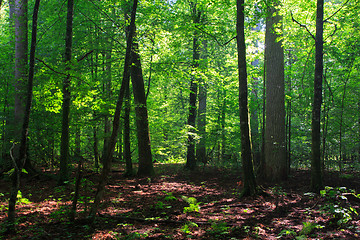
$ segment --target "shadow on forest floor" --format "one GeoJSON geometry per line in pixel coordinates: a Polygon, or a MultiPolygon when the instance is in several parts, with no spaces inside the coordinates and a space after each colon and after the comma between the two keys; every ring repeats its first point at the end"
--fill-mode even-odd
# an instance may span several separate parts
{"type": "MultiPolygon", "coordinates": [[[[323,196],[317,196],[307,192],[310,181],[310,172],[306,170],[295,170],[287,181],[275,186],[264,186],[267,195],[240,199],[241,181],[240,175],[231,170],[210,167],[193,172],[184,171],[182,165],[168,164],[156,164],[157,175],[153,178],[127,179],[122,176],[124,170],[118,165],[114,166],[107,188],[99,216],[94,224],[88,225],[79,221],[72,223],[68,221],[67,212],[71,203],[73,184],[60,187],[56,185],[56,181],[24,177],[21,188],[22,194],[21,202],[18,206],[18,230],[16,235],[0,237],[0,239],[189,239],[335,239],[360,239],[360,218],[356,213],[360,213],[360,200],[350,189],[360,192],[360,177],[358,172],[345,173],[329,172],[325,173],[325,184],[332,187],[323,192],[323,196]]],[[[94,196],[98,175],[91,172],[85,172],[79,200],[78,219],[83,219],[91,205],[91,201],[94,196]]],[[[0,183],[0,220],[2,224],[6,218],[6,212],[9,183],[1,178],[0,183]]]]}

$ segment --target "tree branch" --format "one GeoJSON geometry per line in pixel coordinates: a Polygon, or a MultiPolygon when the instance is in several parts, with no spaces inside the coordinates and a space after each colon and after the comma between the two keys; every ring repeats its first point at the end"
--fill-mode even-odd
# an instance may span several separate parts
{"type": "Polygon", "coordinates": [[[236,39],[237,36],[234,37],[230,39],[230,40],[223,44],[219,42],[217,38],[215,38],[217,37],[209,33],[197,26],[194,27],[196,28],[207,35],[211,37],[215,40],[218,45],[223,47],[227,45],[229,43],[234,39],[236,39]]]}
{"type": "Polygon", "coordinates": [[[332,34],[327,37],[326,38],[325,40],[333,36],[334,36],[334,35],[338,29],[336,24],[332,22],[327,21],[328,23],[333,24],[335,28],[332,34]]]}
{"type": "Polygon", "coordinates": [[[77,59],[77,62],[79,62],[83,60],[88,57],[88,56],[94,52],[94,50],[91,50],[91,51],[87,53],[83,56],[81,58],[77,59]]]}
{"type": "Polygon", "coordinates": [[[324,22],[326,22],[334,16],[340,11],[342,10],[342,8],[351,0],[347,0],[341,7],[330,16],[323,21],[324,22]]]}
{"type": "Polygon", "coordinates": [[[56,70],[50,66],[45,62],[42,60],[38,58],[36,58],[36,60],[44,64],[47,68],[56,73],[59,74],[66,76],[68,75],[62,72],[60,72],[56,70]]]}
{"type": "Polygon", "coordinates": [[[293,13],[291,12],[292,21],[296,23],[301,27],[305,28],[306,30],[315,41],[315,37],[310,31],[307,27],[306,25],[302,24],[296,20],[293,16],[293,13]]]}

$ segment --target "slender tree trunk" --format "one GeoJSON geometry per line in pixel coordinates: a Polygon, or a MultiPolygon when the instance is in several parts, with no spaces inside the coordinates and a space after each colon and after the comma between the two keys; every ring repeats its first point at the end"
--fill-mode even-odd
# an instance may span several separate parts
{"type": "Polygon", "coordinates": [[[59,175],[58,184],[64,184],[64,182],[68,180],[69,176],[69,171],[68,167],[69,161],[69,118],[71,101],[70,82],[70,75],[69,71],[71,70],[72,46],[73,24],[73,20],[74,0],[68,0],[67,11],[67,19],[65,41],[65,60],[67,75],[63,82],[63,87],[62,94],[63,92],[62,113],[62,130],[61,135],[60,158],[60,170],[59,175]]]}
{"type": "Polygon", "coordinates": [[[93,139],[94,143],[92,144],[94,144],[93,148],[94,154],[94,166],[97,170],[99,167],[99,158],[98,141],[97,132],[97,128],[95,125],[93,128],[93,139]]]}
{"type": "MultiPolygon", "coordinates": [[[[189,129],[187,151],[187,161],[185,167],[186,169],[193,170],[196,168],[197,162],[196,164],[195,147],[195,141],[194,137],[196,121],[196,112],[197,90],[198,86],[196,73],[191,76],[190,89],[189,106],[188,125],[189,129]]],[[[199,38],[197,30],[194,30],[193,43],[193,62],[192,71],[195,72],[198,70],[199,64],[200,55],[199,50],[199,38]]],[[[192,10],[193,24],[199,24],[200,20],[201,12],[197,10],[196,4],[191,1],[192,10]]]]}
{"type": "Polygon", "coordinates": [[[219,125],[220,123],[221,142],[221,147],[219,150],[219,159],[221,159],[221,162],[224,163],[225,157],[226,152],[227,152],[226,133],[226,105],[227,107],[226,95],[225,84],[224,83],[223,97],[221,104],[221,111],[219,111],[220,116],[219,125]]]}
{"type": "MultiPolygon", "coordinates": [[[[207,87],[206,80],[200,77],[199,82],[199,96],[197,125],[198,127],[198,135],[200,136],[200,140],[197,146],[196,147],[196,155],[197,161],[201,162],[205,164],[207,162],[206,149],[206,119],[207,91],[207,87]]],[[[203,46],[202,53],[203,51],[202,57],[201,57],[203,61],[207,61],[207,45],[206,41],[203,42],[203,46]]]]}
{"type": "Polygon", "coordinates": [[[292,83],[291,85],[292,79],[291,73],[292,71],[292,56],[291,52],[292,50],[290,48],[289,53],[289,69],[288,88],[288,95],[291,97],[288,99],[287,106],[287,150],[286,148],[287,156],[288,174],[290,174],[291,166],[291,139],[292,135],[291,134],[292,114],[292,97],[291,99],[292,93],[292,83]]]}
{"type": "Polygon", "coordinates": [[[131,107],[130,109],[131,103],[130,92],[129,85],[127,85],[125,91],[125,99],[124,120],[124,133],[123,137],[124,145],[124,157],[126,164],[126,169],[125,176],[131,176],[135,173],[133,173],[133,168],[131,156],[131,152],[130,133],[130,115],[131,107]]]}
{"type": "Polygon", "coordinates": [[[78,124],[75,128],[76,133],[75,138],[75,157],[77,158],[81,157],[81,129],[79,125],[81,124],[79,122],[78,124]]]}
{"type": "Polygon", "coordinates": [[[110,170],[111,166],[112,157],[116,143],[120,120],[121,107],[122,107],[126,86],[129,83],[130,77],[131,53],[133,38],[135,30],[135,20],[138,0],[134,0],[132,9],[131,18],[129,29],[129,33],[127,38],[126,53],[125,57],[123,77],[121,86],[114,115],[113,125],[112,132],[109,142],[108,148],[104,160],[104,165],[102,171],[97,189],[93,206],[89,214],[89,219],[93,222],[95,219],[101,200],[102,200],[105,187],[110,170]]]}
{"type": "Polygon", "coordinates": [[[80,187],[82,178],[82,159],[79,155],[78,162],[78,167],[77,169],[75,187],[74,194],[72,202],[72,206],[70,211],[69,214],[69,218],[71,222],[74,222],[76,215],[78,198],[79,198],[80,187]]]}
{"type": "MultiPolygon", "coordinates": [[[[110,41],[109,46],[110,49],[105,51],[104,56],[104,66],[105,78],[104,87],[103,91],[104,91],[105,98],[109,101],[111,100],[111,92],[112,76],[111,71],[112,67],[111,60],[112,55],[111,53],[112,45],[112,41],[110,41]]],[[[104,139],[103,156],[104,156],[107,150],[107,148],[111,132],[111,125],[110,121],[109,116],[106,115],[104,119],[104,135],[105,135],[104,139]]]]}
{"type": "Polygon", "coordinates": [[[264,165],[265,180],[271,182],[278,182],[286,179],[288,170],[286,158],[286,149],[285,138],[286,134],[285,129],[285,107],[284,68],[284,51],[282,45],[282,41],[278,41],[279,36],[276,32],[276,26],[282,23],[282,19],[277,9],[278,1],[274,0],[268,10],[268,16],[266,20],[265,51],[266,59],[266,113],[265,136],[265,167],[264,165]]]}
{"type": "Polygon", "coordinates": [[[245,26],[244,0],[237,0],[237,23],[236,27],[237,31],[237,40],[238,62],[239,86],[239,97],[240,119],[241,141],[241,154],[243,170],[243,180],[244,188],[241,196],[251,195],[255,195],[257,191],[257,185],[255,179],[253,162],[252,149],[250,135],[248,103],[247,71],[246,66],[246,57],[245,34],[244,30],[245,26]]]}
{"type": "MultiPolygon", "coordinates": [[[[13,161],[15,170],[12,176],[12,187],[9,200],[8,215],[8,231],[12,233],[15,229],[15,208],[17,199],[17,195],[19,190],[20,178],[22,170],[26,160],[27,144],[28,129],[29,125],[32,97],[33,82],[35,65],[35,57],[36,43],[37,29],[38,9],[39,11],[40,0],[36,0],[33,13],[33,19],[32,34],[30,54],[30,59],[28,79],[26,98],[26,102],[25,111],[22,122],[21,135],[19,150],[17,157],[11,156],[13,161]]],[[[27,2],[20,3],[16,2],[21,5],[15,5],[16,7],[23,8],[27,10],[27,2]]],[[[17,17],[23,18],[23,14],[22,11],[14,11],[17,13],[22,13],[17,17]]],[[[27,64],[27,62],[22,60],[23,64],[27,64]]],[[[27,20],[23,19],[23,20],[27,25],[27,20]]],[[[23,75],[26,73],[21,71],[23,75]]],[[[27,68],[23,66],[22,68],[27,68]]]]}
{"type": "Polygon", "coordinates": [[[320,127],[321,115],[322,93],[323,67],[323,26],[324,4],[324,0],[317,0],[317,8],[316,27],[315,48],[316,53],[315,60],[315,69],[314,90],[314,94],[312,116],[312,154],[311,177],[311,189],[315,192],[319,192],[323,187],[323,179],[321,167],[321,138],[320,127]]]}
{"type": "Polygon", "coordinates": [[[350,78],[350,75],[352,71],[353,65],[355,58],[354,58],[351,63],[351,67],[350,67],[348,75],[346,79],[345,78],[343,93],[341,104],[340,114],[340,118],[339,135],[339,169],[341,173],[343,169],[343,137],[342,139],[343,133],[343,116],[345,100],[346,96],[346,92],[347,84],[350,78]]]}
{"type": "MultiPolygon", "coordinates": [[[[360,139],[360,98],[358,101],[358,139],[360,139]]],[[[360,145],[358,141],[358,161],[360,164],[360,145]]]]}
{"type": "Polygon", "coordinates": [[[263,93],[262,112],[262,117],[261,136],[261,150],[260,163],[259,170],[257,171],[261,179],[264,179],[265,173],[265,135],[266,115],[266,63],[265,65],[266,59],[266,54],[265,56],[263,68],[263,93]]]}

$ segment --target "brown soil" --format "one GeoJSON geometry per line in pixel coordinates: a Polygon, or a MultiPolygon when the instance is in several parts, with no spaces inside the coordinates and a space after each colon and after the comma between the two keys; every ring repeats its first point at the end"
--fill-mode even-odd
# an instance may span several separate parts
{"type": "MultiPolygon", "coordinates": [[[[264,194],[254,197],[240,198],[241,186],[241,177],[236,173],[227,169],[211,168],[201,169],[195,172],[187,172],[179,165],[156,164],[157,176],[153,178],[129,179],[123,177],[121,166],[116,166],[111,174],[105,197],[95,223],[89,225],[85,220],[94,196],[98,175],[92,172],[85,172],[78,207],[77,220],[73,223],[69,222],[67,212],[71,205],[74,188],[72,183],[64,187],[57,186],[56,181],[43,178],[25,177],[21,180],[22,201],[17,208],[18,227],[15,235],[0,235],[0,239],[360,239],[360,218],[355,212],[360,213],[360,199],[349,193],[351,188],[359,194],[360,188],[360,177],[358,172],[345,173],[329,172],[325,174],[325,182],[327,186],[338,187],[347,187],[333,197],[330,192],[323,197],[310,194],[308,188],[310,181],[310,172],[305,170],[294,171],[288,181],[275,186],[263,185],[264,194]],[[197,200],[192,204],[188,203],[197,200]]],[[[0,181],[0,214],[1,228],[5,227],[7,200],[10,184],[3,177],[0,181]]]]}

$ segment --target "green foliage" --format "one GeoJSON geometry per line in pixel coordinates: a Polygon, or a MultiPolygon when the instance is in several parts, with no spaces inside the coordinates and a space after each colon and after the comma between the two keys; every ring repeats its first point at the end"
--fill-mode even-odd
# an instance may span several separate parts
{"type": "Polygon", "coordinates": [[[289,229],[285,229],[281,231],[278,235],[279,238],[284,237],[295,236],[296,234],[297,233],[293,230],[289,229]]]}
{"type": "Polygon", "coordinates": [[[280,196],[285,196],[287,195],[286,191],[284,191],[282,187],[277,185],[275,186],[270,188],[270,190],[272,193],[272,194],[280,196]]]}
{"type": "Polygon", "coordinates": [[[31,204],[32,202],[27,198],[23,197],[21,191],[19,190],[17,194],[17,200],[19,204],[31,204]]]}
{"type": "Polygon", "coordinates": [[[188,207],[184,207],[183,212],[186,213],[199,212],[200,208],[200,206],[201,202],[197,202],[197,199],[193,197],[189,197],[183,196],[181,198],[190,205],[188,207]]]}
{"type": "Polygon", "coordinates": [[[211,229],[207,231],[212,235],[214,235],[216,236],[228,234],[229,232],[230,227],[228,227],[226,222],[218,221],[214,221],[211,225],[211,229]]]}
{"type": "Polygon", "coordinates": [[[158,201],[155,205],[154,207],[156,207],[154,208],[159,210],[160,209],[164,209],[165,208],[165,204],[161,201],[158,201]]]}
{"type": "Polygon", "coordinates": [[[313,222],[303,222],[303,227],[302,229],[299,233],[300,237],[302,235],[309,235],[317,226],[317,224],[313,222]]]}
{"type": "Polygon", "coordinates": [[[190,234],[192,230],[193,229],[198,227],[198,224],[197,224],[193,222],[190,221],[188,222],[181,227],[180,231],[181,231],[187,234],[190,234]]]}
{"type": "Polygon", "coordinates": [[[51,222],[58,222],[58,221],[64,224],[67,223],[70,210],[69,206],[61,206],[55,211],[54,211],[50,214],[51,222]]]}
{"type": "Polygon", "coordinates": [[[343,173],[345,174],[341,174],[339,177],[343,179],[353,179],[355,176],[353,174],[349,174],[343,173]]]}
{"type": "Polygon", "coordinates": [[[167,195],[164,197],[164,201],[176,201],[177,199],[174,195],[173,197],[173,193],[171,192],[162,191],[167,195]]]}
{"type": "Polygon", "coordinates": [[[323,190],[320,191],[321,196],[326,199],[326,204],[321,209],[330,214],[331,214],[333,222],[340,226],[347,224],[348,222],[352,220],[354,215],[358,215],[357,211],[350,205],[346,196],[349,194],[356,198],[360,198],[357,194],[356,196],[353,190],[348,190],[344,187],[333,188],[333,187],[326,186],[323,190]]]}

